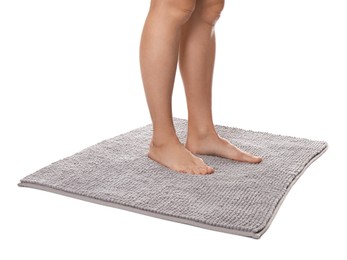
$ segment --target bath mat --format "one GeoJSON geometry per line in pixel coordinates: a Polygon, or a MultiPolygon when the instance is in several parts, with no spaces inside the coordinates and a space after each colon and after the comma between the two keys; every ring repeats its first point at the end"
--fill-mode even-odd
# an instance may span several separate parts
{"type": "MultiPolygon", "coordinates": [[[[253,131],[219,125],[214,126],[219,134],[244,150],[261,156],[264,160],[258,164],[244,163],[208,155],[197,155],[216,170],[213,174],[199,175],[175,172],[153,161],[146,156],[152,132],[152,124],[141,127],[100,142],[70,156],[52,163],[20,180],[19,186],[43,190],[87,201],[194,226],[222,232],[255,238],[259,238],[266,232],[289,190],[310,164],[326,151],[328,146],[326,142],[253,131]]],[[[184,144],[187,130],[187,119],[173,118],[178,137],[184,144]]]]}

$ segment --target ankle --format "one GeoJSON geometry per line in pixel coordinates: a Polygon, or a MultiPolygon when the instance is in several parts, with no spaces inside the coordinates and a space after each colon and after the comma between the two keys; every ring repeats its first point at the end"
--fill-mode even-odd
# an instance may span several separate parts
{"type": "Polygon", "coordinates": [[[160,137],[155,137],[153,136],[151,141],[150,143],[150,147],[153,148],[161,148],[167,146],[173,145],[177,145],[181,144],[177,136],[172,136],[160,137]]]}
{"type": "Polygon", "coordinates": [[[203,139],[207,137],[213,137],[218,136],[218,135],[214,127],[209,126],[207,127],[188,127],[188,131],[187,136],[188,139],[203,139]]]}

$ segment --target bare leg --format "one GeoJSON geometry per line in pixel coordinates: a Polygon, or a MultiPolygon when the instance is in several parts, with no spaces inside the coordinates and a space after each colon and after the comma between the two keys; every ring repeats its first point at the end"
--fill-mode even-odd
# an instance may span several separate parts
{"type": "Polygon", "coordinates": [[[196,154],[206,154],[215,155],[235,160],[256,163],[260,162],[261,158],[250,154],[241,150],[232,144],[227,140],[219,136],[215,130],[212,117],[212,86],[213,72],[215,57],[215,47],[216,49],[214,26],[217,21],[224,6],[224,0],[197,0],[195,11],[189,21],[182,27],[182,35],[180,45],[179,60],[180,70],[185,87],[188,109],[188,133],[186,143],[186,148],[196,154]]]}
{"type": "Polygon", "coordinates": [[[179,172],[202,174],[212,173],[213,169],[205,164],[202,159],[192,154],[177,138],[172,119],[172,114],[171,101],[175,75],[177,66],[180,35],[182,25],[188,21],[195,7],[195,0],[152,0],[149,12],[143,29],[140,46],[140,59],[141,73],[146,97],[153,125],[153,134],[148,154],[149,158],[169,168],[179,172]]]}

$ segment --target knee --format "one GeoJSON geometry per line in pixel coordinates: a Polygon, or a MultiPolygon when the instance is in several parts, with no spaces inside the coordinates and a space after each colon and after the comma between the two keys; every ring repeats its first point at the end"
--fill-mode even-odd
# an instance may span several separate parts
{"type": "Polygon", "coordinates": [[[196,0],[152,0],[151,5],[151,7],[161,13],[165,19],[171,19],[175,22],[181,25],[182,25],[188,21],[195,9],[196,4],[196,0]]]}
{"type": "Polygon", "coordinates": [[[203,1],[200,7],[198,12],[200,19],[201,19],[205,22],[213,26],[214,26],[220,17],[221,15],[222,10],[224,9],[224,5],[225,1],[223,0],[207,0],[203,1]]]}

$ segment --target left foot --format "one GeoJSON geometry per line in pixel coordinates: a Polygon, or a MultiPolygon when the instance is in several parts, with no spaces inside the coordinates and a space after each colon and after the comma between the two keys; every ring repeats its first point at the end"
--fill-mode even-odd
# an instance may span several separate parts
{"type": "Polygon", "coordinates": [[[243,151],[239,148],[232,144],[224,138],[220,137],[217,133],[211,132],[212,133],[202,135],[194,134],[188,134],[186,142],[185,147],[194,154],[213,155],[242,162],[257,163],[261,162],[262,158],[243,151]]]}

